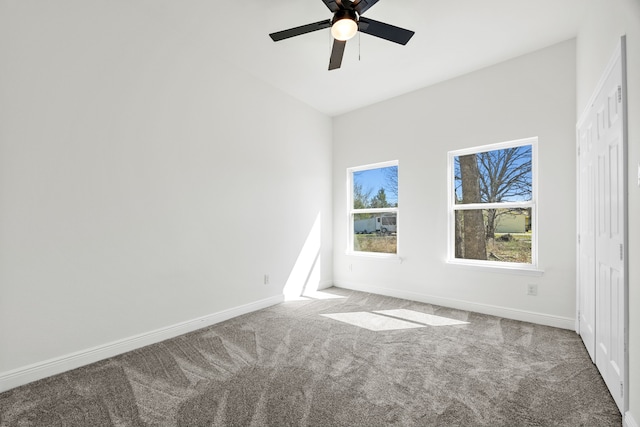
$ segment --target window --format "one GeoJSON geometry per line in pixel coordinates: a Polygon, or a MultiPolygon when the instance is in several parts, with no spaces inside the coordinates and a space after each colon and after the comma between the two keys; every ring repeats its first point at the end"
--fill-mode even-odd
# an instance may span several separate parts
{"type": "Polygon", "coordinates": [[[397,254],[398,219],[398,161],[393,161],[347,169],[349,187],[348,198],[349,232],[348,253],[364,253],[372,255],[387,256],[397,254]]]}
{"type": "Polygon", "coordinates": [[[537,265],[536,246],[536,171],[537,137],[449,152],[449,261],[459,263],[530,269],[537,265]]]}

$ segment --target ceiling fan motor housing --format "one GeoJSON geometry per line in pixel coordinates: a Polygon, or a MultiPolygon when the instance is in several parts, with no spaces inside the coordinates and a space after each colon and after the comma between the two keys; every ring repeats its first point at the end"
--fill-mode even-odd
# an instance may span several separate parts
{"type": "Polygon", "coordinates": [[[358,16],[356,11],[355,10],[345,9],[340,9],[334,13],[334,16],[331,22],[332,25],[336,23],[338,21],[342,19],[349,19],[357,23],[358,21],[358,16]]]}

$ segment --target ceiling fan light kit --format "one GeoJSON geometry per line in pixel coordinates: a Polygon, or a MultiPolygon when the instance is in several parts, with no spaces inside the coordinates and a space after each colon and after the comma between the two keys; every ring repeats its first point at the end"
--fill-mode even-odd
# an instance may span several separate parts
{"type": "Polygon", "coordinates": [[[358,22],[357,12],[350,10],[340,10],[335,13],[332,22],[331,33],[334,39],[341,41],[346,41],[354,37],[358,30],[357,20],[358,22]]]}
{"type": "Polygon", "coordinates": [[[334,15],[332,19],[313,23],[269,34],[274,42],[330,27],[332,36],[334,40],[329,65],[329,70],[340,68],[345,47],[346,41],[352,38],[358,31],[400,44],[405,46],[413,35],[413,31],[363,17],[362,14],[380,0],[321,0],[334,15]]]}

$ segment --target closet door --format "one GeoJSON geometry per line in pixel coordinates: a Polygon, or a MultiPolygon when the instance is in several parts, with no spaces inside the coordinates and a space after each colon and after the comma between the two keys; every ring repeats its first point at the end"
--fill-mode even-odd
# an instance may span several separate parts
{"type": "Polygon", "coordinates": [[[596,213],[595,256],[596,272],[596,363],[616,401],[621,409],[624,390],[625,268],[624,260],[625,246],[625,163],[622,118],[622,75],[621,60],[619,56],[614,68],[607,78],[594,106],[597,110],[597,139],[595,143],[596,167],[596,192],[595,203],[596,213]]]}
{"type": "Polygon", "coordinates": [[[626,272],[626,178],[625,111],[624,52],[624,37],[621,45],[604,75],[592,100],[591,106],[578,124],[579,154],[579,246],[578,297],[579,305],[579,331],[591,356],[599,370],[620,410],[624,412],[625,407],[627,354],[626,349],[627,297],[626,272]]]}

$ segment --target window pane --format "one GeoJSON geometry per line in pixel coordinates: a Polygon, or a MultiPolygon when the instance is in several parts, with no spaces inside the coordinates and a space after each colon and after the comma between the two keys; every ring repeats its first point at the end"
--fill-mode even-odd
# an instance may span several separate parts
{"type": "Polygon", "coordinates": [[[353,172],[353,187],[352,191],[353,197],[353,209],[378,208],[398,207],[398,166],[387,167],[371,169],[353,172]]]}
{"type": "Polygon", "coordinates": [[[393,213],[379,214],[353,214],[353,229],[354,233],[353,240],[353,251],[384,253],[390,253],[395,254],[397,250],[397,214],[393,213]]]}
{"type": "Polygon", "coordinates": [[[510,202],[530,201],[532,197],[532,145],[527,145],[454,157],[454,186],[455,204],[510,202]]]}
{"type": "Polygon", "coordinates": [[[532,248],[531,209],[486,209],[484,210],[455,210],[455,258],[532,264],[532,248]]]}

